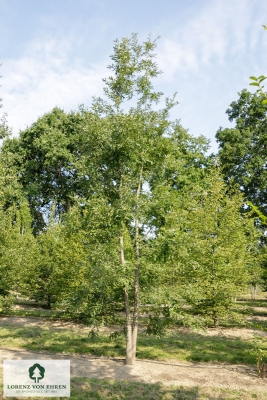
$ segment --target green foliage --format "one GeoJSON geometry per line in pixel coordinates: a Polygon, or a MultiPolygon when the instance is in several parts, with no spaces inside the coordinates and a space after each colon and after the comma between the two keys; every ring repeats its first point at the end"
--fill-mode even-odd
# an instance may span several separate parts
{"type": "MultiPolygon", "coordinates": [[[[0,139],[4,139],[10,135],[11,133],[11,131],[7,123],[7,114],[5,113],[1,116],[0,121],[0,139]]],[[[0,109],[2,105],[0,103],[0,109]]]]}
{"type": "MultiPolygon", "coordinates": [[[[256,86],[258,88],[256,92],[261,94],[261,95],[265,96],[263,91],[264,85],[261,84],[267,77],[262,75],[258,77],[250,76],[250,79],[253,81],[249,84],[252,86],[256,86]]],[[[262,102],[262,104],[266,104],[267,103],[267,99],[263,99],[262,102]]]]}
{"type": "Polygon", "coordinates": [[[231,122],[235,120],[235,128],[220,128],[216,134],[216,138],[219,144],[219,153],[220,161],[223,173],[227,182],[233,184],[237,184],[247,200],[251,202],[258,207],[260,211],[266,214],[267,195],[266,193],[267,171],[265,167],[267,152],[266,142],[267,114],[267,106],[262,103],[262,95],[251,93],[243,89],[238,100],[231,103],[230,107],[226,112],[231,122]]]}
{"type": "Polygon", "coordinates": [[[0,293],[0,312],[1,314],[5,314],[9,312],[14,304],[15,300],[14,295],[13,297],[10,293],[9,295],[8,292],[1,290],[0,293]],[[4,295],[3,293],[4,291],[4,295]]]}
{"type": "Polygon", "coordinates": [[[79,229],[77,222],[73,217],[73,212],[68,217],[69,224],[64,225],[59,221],[50,220],[50,223],[46,230],[37,236],[35,250],[35,262],[30,265],[24,273],[23,281],[21,292],[33,299],[45,302],[49,308],[60,302],[63,298],[73,292],[84,280],[84,272],[86,269],[87,263],[85,247],[82,241],[83,236],[83,231],[79,229]],[[75,228],[70,231],[70,224],[75,224],[75,228]]]}
{"type": "Polygon", "coordinates": [[[23,271],[26,271],[33,259],[32,255],[32,251],[34,247],[34,239],[31,230],[31,219],[27,201],[23,195],[21,188],[16,178],[14,171],[6,166],[2,157],[0,159],[0,251],[0,291],[5,291],[5,296],[1,298],[1,308],[4,310],[13,299],[7,295],[10,291],[19,289],[21,286],[21,279],[23,275],[23,271]]]}
{"type": "MultiPolygon", "coordinates": [[[[219,153],[222,170],[226,181],[229,185],[233,186],[237,185],[244,194],[246,203],[252,211],[251,215],[257,225],[261,227],[262,231],[262,235],[260,240],[257,259],[255,265],[256,269],[266,266],[266,259],[265,255],[266,239],[264,232],[266,230],[267,198],[266,184],[267,180],[266,160],[267,154],[266,140],[267,118],[267,105],[261,103],[264,97],[262,93],[253,94],[243,90],[240,94],[238,101],[232,102],[227,112],[230,121],[235,121],[235,128],[228,128],[224,129],[220,128],[216,135],[217,140],[219,144],[219,153]]],[[[258,283],[261,283],[262,275],[258,269],[258,283]]],[[[263,270],[263,276],[265,282],[264,276],[265,272],[263,270]]]]}
{"type": "Polygon", "coordinates": [[[63,308],[73,317],[81,319],[93,325],[97,326],[105,322],[111,322],[114,317],[117,302],[120,307],[123,302],[123,297],[117,292],[123,288],[123,275],[118,264],[119,254],[119,250],[117,244],[117,237],[118,233],[111,224],[114,217],[113,210],[105,200],[100,198],[93,197],[85,202],[81,211],[78,207],[70,211],[64,221],[62,227],[65,237],[72,238],[68,245],[70,254],[76,246],[81,247],[83,252],[79,262],[83,264],[80,276],[73,275],[73,281],[77,283],[72,285],[70,292],[65,294],[61,303],[63,308]],[[114,273],[116,277],[114,280],[114,273]]]}
{"type": "Polygon", "coordinates": [[[248,266],[250,262],[252,249],[257,245],[257,234],[253,225],[253,221],[245,215],[240,215],[240,209],[242,205],[242,199],[240,195],[233,193],[227,193],[227,187],[222,180],[217,167],[206,176],[205,188],[195,187],[187,197],[183,197],[184,202],[186,198],[186,205],[183,209],[177,202],[177,210],[173,209],[169,217],[162,241],[167,240],[168,246],[168,268],[166,273],[171,278],[170,285],[177,288],[176,300],[183,298],[192,308],[192,312],[207,315],[211,317],[215,326],[219,324],[219,318],[224,318],[231,315],[231,308],[235,299],[245,288],[249,279],[248,266]]]}
{"type": "Polygon", "coordinates": [[[130,100],[136,94],[140,96],[137,105],[138,108],[147,103],[157,102],[162,94],[151,91],[153,88],[151,78],[157,77],[160,73],[155,62],[152,59],[156,56],[153,52],[156,46],[156,41],[151,41],[150,37],[142,44],[138,43],[137,34],[133,34],[130,38],[125,37],[120,41],[116,39],[114,46],[114,53],[111,57],[113,64],[108,67],[110,69],[114,72],[115,77],[110,77],[103,80],[106,85],[104,92],[118,110],[123,100],[130,100]]]}
{"type": "Polygon", "coordinates": [[[253,214],[254,215],[256,216],[258,220],[257,222],[258,226],[259,224],[263,226],[267,225],[267,217],[260,211],[258,207],[253,204],[252,202],[248,201],[245,203],[250,206],[253,214]]]}
{"type": "Polygon", "coordinates": [[[34,221],[33,225],[35,234],[39,232],[44,228],[45,224],[44,215],[48,216],[52,203],[55,203],[55,213],[58,216],[67,211],[74,202],[74,196],[82,191],[84,176],[80,176],[77,170],[81,154],[83,116],[79,113],[72,112],[67,114],[59,108],[54,108],[51,112],[46,114],[25,130],[20,132],[19,138],[10,138],[6,139],[1,150],[7,167],[12,168],[16,173],[19,182],[22,186],[28,200],[34,221]]]}
{"type": "Polygon", "coordinates": [[[261,376],[261,373],[262,365],[267,363],[267,354],[266,341],[264,338],[264,337],[257,335],[259,334],[254,333],[254,341],[253,339],[254,345],[254,353],[255,355],[257,368],[259,376],[261,376]]]}

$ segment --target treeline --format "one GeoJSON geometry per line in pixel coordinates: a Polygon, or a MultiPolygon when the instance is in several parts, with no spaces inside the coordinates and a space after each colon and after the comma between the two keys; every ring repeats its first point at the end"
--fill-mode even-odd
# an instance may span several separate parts
{"type": "Polygon", "coordinates": [[[209,141],[204,137],[193,138],[181,125],[179,121],[170,121],[169,112],[176,104],[175,97],[162,100],[163,94],[154,90],[152,82],[159,74],[154,52],[156,43],[150,39],[140,45],[136,35],[115,42],[110,69],[113,74],[104,80],[105,99],[95,97],[89,110],[83,107],[76,112],[67,113],[57,107],[40,118],[16,138],[10,136],[5,122],[1,129],[4,140],[0,155],[0,214],[1,234],[0,247],[0,300],[3,310],[11,303],[11,293],[17,292],[44,303],[49,307],[63,309],[72,317],[79,318],[93,325],[119,323],[118,311],[125,311],[124,325],[126,334],[126,364],[134,364],[140,305],[152,304],[147,332],[161,334],[165,327],[178,321],[191,325],[197,324],[218,326],[220,319],[236,317],[232,310],[235,299],[250,285],[266,285],[266,253],[265,232],[267,208],[266,163],[267,145],[266,124],[266,104],[262,104],[260,95],[242,91],[239,100],[233,103],[227,111],[230,120],[237,122],[235,128],[218,130],[217,134],[220,150],[218,155],[207,156],[209,141]]]}

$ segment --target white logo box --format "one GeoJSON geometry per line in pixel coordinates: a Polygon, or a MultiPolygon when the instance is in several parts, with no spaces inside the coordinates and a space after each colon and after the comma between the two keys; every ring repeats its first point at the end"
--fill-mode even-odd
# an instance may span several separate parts
{"type": "Polygon", "coordinates": [[[3,360],[3,391],[5,397],[70,397],[70,360],[3,360]]]}

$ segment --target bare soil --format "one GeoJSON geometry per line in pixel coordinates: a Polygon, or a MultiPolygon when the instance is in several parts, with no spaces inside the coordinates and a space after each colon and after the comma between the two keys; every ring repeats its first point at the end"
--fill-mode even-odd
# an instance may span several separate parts
{"type": "MultiPolygon", "coordinates": [[[[85,377],[102,379],[105,378],[128,380],[149,383],[159,382],[169,385],[174,385],[210,387],[255,390],[255,389],[265,391],[267,397],[267,379],[262,379],[258,377],[256,368],[242,365],[229,365],[225,364],[177,362],[163,362],[147,360],[137,360],[134,367],[125,366],[123,359],[116,358],[94,357],[83,355],[56,354],[43,351],[42,352],[26,351],[20,349],[10,348],[1,348],[0,351],[1,368],[3,359],[70,359],[71,363],[71,376],[85,377]]],[[[0,317],[0,326],[10,325],[14,326],[30,326],[34,327],[39,326],[50,328],[80,330],[85,331],[90,329],[77,324],[59,321],[47,321],[47,319],[26,317],[0,317]]],[[[245,328],[231,328],[225,329],[208,329],[206,335],[221,335],[227,337],[239,337],[243,339],[249,339],[253,337],[254,330],[245,328]]],[[[260,335],[267,336],[267,332],[258,331],[260,335]]]]}

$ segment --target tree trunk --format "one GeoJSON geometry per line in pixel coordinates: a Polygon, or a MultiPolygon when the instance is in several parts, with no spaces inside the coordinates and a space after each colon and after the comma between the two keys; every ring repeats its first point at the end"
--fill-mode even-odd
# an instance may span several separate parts
{"type": "Polygon", "coordinates": [[[135,243],[136,247],[135,256],[136,260],[135,273],[134,294],[134,302],[133,323],[132,341],[133,355],[133,363],[135,362],[136,354],[137,336],[138,332],[138,328],[139,306],[139,272],[140,264],[139,257],[140,259],[139,246],[139,223],[138,219],[136,219],[135,224],[135,243]]]}
{"type": "MultiPolygon", "coordinates": [[[[131,311],[130,307],[129,294],[127,286],[125,286],[124,291],[125,310],[126,318],[126,355],[125,364],[128,365],[133,365],[135,361],[135,357],[133,357],[133,333],[132,328],[131,311]]],[[[121,264],[124,268],[125,264],[124,245],[123,236],[123,227],[121,227],[120,238],[119,236],[120,246],[120,258],[121,264]]],[[[120,201],[121,199],[122,177],[121,175],[120,182],[120,201]]]]}
{"type": "Polygon", "coordinates": [[[134,303],[133,324],[132,339],[133,359],[133,363],[135,363],[136,355],[137,338],[138,332],[139,305],[139,281],[140,259],[139,236],[139,215],[138,202],[140,194],[141,188],[141,182],[143,171],[143,165],[141,168],[138,185],[136,195],[136,200],[137,204],[136,207],[135,230],[135,271],[134,294],[134,303]]]}
{"type": "Polygon", "coordinates": [[[218,315],[216,311],[214,311],[213,316],[214,328],[218,328],[219,324],[219,319],[218,315]]]}
{"type": "Polygon", "coordinates": [[[129,300],[128,291],[125,289],[124,291],[126,319],[126,357],[125,364],[128,365],[133,365],[135,361],[135,355],[133,352],[133,336],[131,320],[131,315],[130,311],[129,300]]]}
{"type": "Polygon", "coordinates": [[[47,297],[47,307],[50,311],[51,307],[51,295],[48,294],[47,297]]]}
{"type": "Polygon", "coordinates": [[[251,292],[252,300],[255,300],[256,298],[256,297],[258,286],[257,284],[253,284],[252,286],[251,284],[251,292]]]}
{"type": "MultiPolygon", "coordinates": [[[[134,290],[134,303],[133,318],[131,321],[131,314],[128,291],[125,287],[124,291],[126,322],[126,365],[135,365],[136,355],[137,340],[138,330],[139,306],[139,277],[140,261],[139,238],[139,229],[138,206],[138,201],[140,193],[141,187],[141,183],[142,173],[143,169],[141,168],[137,190],[136,195],[136,199],[137,203],[136,207],[135,230],[135,267],[134,290]]],[[[121,257],[121,262],[123,266],[125,263],[124,255],[123,236],[123,231],[121,231],[120,239],[121,257]]]]}
{"type": "MultiPolygon", "coordinates": [[[[131,314],[129,301],[129,297],[128,290],[125,286],[124,291],[125,308],[126,318],[126,359],[125,361],[126,365],[132,365],[134,364],[133,353],[132,338],[133,339],[132,331],[131,314]]],[[[120,251],[121,265],[125,265],[124,249],[123,238],[123,231],[121,231],[120,238],[120,251]]]]}

